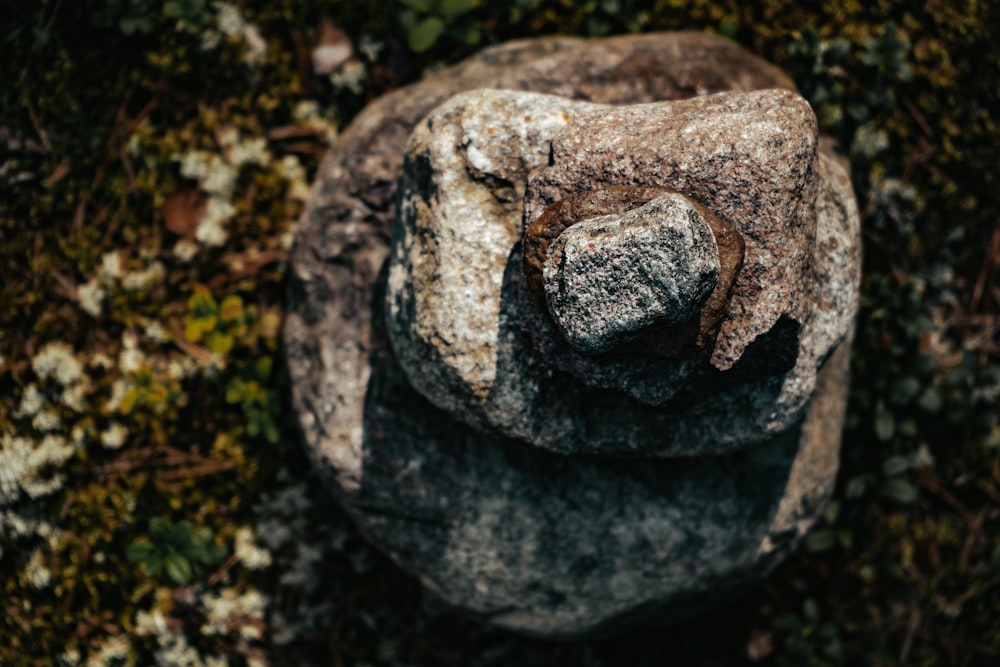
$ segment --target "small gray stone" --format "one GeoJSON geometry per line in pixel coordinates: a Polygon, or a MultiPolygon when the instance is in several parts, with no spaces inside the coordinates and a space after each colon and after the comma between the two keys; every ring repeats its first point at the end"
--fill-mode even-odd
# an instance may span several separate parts
{"type": "Polygon", "coordinates": [[[720,272],[719,253],[710,227],[695,207],[678,193],[664,194],[622,215],[608,215],[579,222],[563,231],[550,246],[543,272],[548,310],[560,331],[574,349],[587,354],[607,352],[636,337],[651,326],[688,322],[693,319],[714,288],[720,272]]]}

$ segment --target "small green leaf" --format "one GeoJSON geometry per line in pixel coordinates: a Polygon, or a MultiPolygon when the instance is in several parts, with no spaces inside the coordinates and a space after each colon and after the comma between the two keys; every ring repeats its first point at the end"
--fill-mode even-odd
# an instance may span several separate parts
{"type": "Polygon", "coordinates": [[[401,24],[408,34],[412,32],[416,26],[418,20],[416,11],[406,11],[400,14],[400,22],[401,24]]]}
{"type": "Polygon", "coordinates": [[[900,456],[892,456],[884,461],[882,466],[884,474],[888,477],[895,477],[905,472],[910,469],[910,462],[908,458],[900,456]]]}
{"type": "Polygon", "coordinates": [[[267,441],[272,444],[277,444],[280,439],[280,434],[277,426],[273,420],[267,420],[264,425],[264,434],[267,441]]]}
{"type": "Polygon", "coordinates": [[[212,542],[213,534],[212,530],[210,528],[202,526],[194,530],[192,534],[192,543],[196,545],[203,546],[210,544],[212,542]]]}
{"type": "Polygon", "coordinates": [[[919,428],[916,422],[913,419],[907,418],[898,422],[896,430],[900,434],[907,437],[915,437],[919,432],[919,428]]]}
{"type": "Polygon", "coordinates": [[[234,340],[232,336],[218,331],[212,331],[208,336],[206,342],[209,348],[214,352],[220,355],[224,355],[231,351],[234,345],[234,340]]]}
{"type": "Polygon", "coordinates": [[[193,545],[186,550],[185,555],[193,564],[201,564],[207,566],[213,565],[216,561],[217,548],[212,541],[212,531],[206,528],[203,528],[198,531],[193,545]]]}
{"type": "Polygon", "coordinates": [[[921,391],[921,385],[918,379],[913,376],[904,376],[894,381],[890,389],[890,395],[893,402],[902,405],[909,403],[921,391]]]}
{"type": "Polygon", "coordinates": [[[916,488],[906,480],[901,478],[893,478],[885,482],[880,488],[880,492],[883,497],[901,504],[911,504],[918,498],[918,492],[916,488]]]}
{"type": "Polygon", "coordinates": [[[225,394],[225,399],[228,404],[236,404],[241,402],[245,395],[245,384],[238,379],[233,379],[228,383],[225,394]]]}
{"type": "Polygon", "coordinates": [[[927,377],[933,374],[937,369],[939,364],[936,358],[931,354],[919,354],[911,367],[922,377],[927,377]]]}
{"type": "Polygon", "coordinates": [[[182,520],[172,526],[170,530],[169,544],[179,551],[185,550],[193,543],[192,524],[186,520],[182,520]]]}
{"type": "Polygon", "coordinates": [[[932,386],[925,389],[921,394],[917,401],[919,406],[926,411],[933,414],[938,412],[941,408],[943,402],[941,394],[937,388],[932,386]]]}
{"type": "Polygon", "coordinates": [[[585,31],[587,35],[597,37],[605,35],[609,33],[613,26],[609,21],[595,15],[589,15],[585,24],[585,31]]]}
{"type": "Polygon", "coordinates": [[[734,40],[737,38],[739,31],[739,23],[737,19],[731,16],[725,16],[720,22],[715,32],[720,35],[734,40]]]}
{"type": "Polygon", "coordinates": [[[412,30],[408,33],[408,43],[411,50],[417,53],[421,53],[429,50],[443,33],[445,29],[444,23],[440,18],[432,16],[425,19],[416,24],[412,30]]]}
{"type": "Polygon", "coordinates": [[[779,632],[790,635],[797,634],[800,630],[802,625],[800,620],[795,614],[789,613],[783,613],[777,615],[773,618],[772,625],[779,632]]]}
{"type": "Polygon", "coordinates": [[[171,527],[167,520],[162,517],[153,517],[149,523],[149,537],[151,542],[159,544],[166,544],[169,540],[171,527]]]}
{"type": "Polygon", "coordinates": [[[149,33],[152,29],[152,25],[149,20],[143,17],[124,17],[119,20],[119,28],[122,33],[126,35],[132,35],[136,33],[149,33]]]}
{"type": "Polygon", "coordinates": [[[867,106],[861,103],[853,103],[846,106],[845,111],[849,117],[859,124],[867,120],[870,116],[870,112],[867,106]]]}
{"type": "Polygon", "coordinates": [[[417,11],[426,12],[430,12],[432,8],[430,4],[427,0],[400,0],[401,4],[404,6],[417,11]]]}
{"type": "Polygon", "coordinates": [[[853,542],[853,538],[851,533],[846,530],[837,531],[837,539],[841,546],[845,549],[850,549],[853,542]]]}
{"type": "Polygon", "coordinates": [[[223,300],[219,307],[219,313],[223,321],[228,322],[233,322],[243,316],[244,312],[243,302],[238,295],[228,295],[223,300]]]}
{"type": "Polygon", "coordinates": [[[189,318],[185,320],[185,339],[189,342],[194,343],[198,343],[202,337],[203,328],[200,321],[189,318]]]}
{"type": "Polygon", "coordinates": [[[139,564],[143,572],[150,576],[154,577],[159,576],[163,568],[163,558],[160,552],[158,551],[151,554],[143,561],[139,564]]]}
{"type": "Polygon", "coordinates": [[[447,34],[455,40],[468,45],[476,45],[481,39],[481,27],[479,23],[468,21],[448,28],[447,34]]]}
{"type": "Polygon", "coordinates": [[[191,564],[185,556],[175,552],[171,552],[164,558],[164,571],[170,581],[178,585],[183,585],[189,582],[193,574],[191,564]]]}
{"type": "Polygon", "coordinates": [[[1000,426],[994,425],[984,443],[985,446],[992,449],[1000,448],[1000,426]]]}
{"type": "Polygon", "coordinates": [[[844,38],[837,38],[830,41],[826,46],[824,52],[824,60],[827,65],[832,65],[841,63],[848,54],[851,47],[850,42],[844,38]]]}
{"type": "Polygon", "coordinates": [[[835,535],[833,531],[823,529],[812,532],[806,537],[805,542],[806,546],[809,551],[817,553],[826,551],[833,547],[835,543],[835,535]]]}
{"type": "Polygon", "coordinates": [[[446,19],[452,19],[461,15],[469,12],[476,8],[479,4],[479,0],[441,0],[439,7],[439,12],[442,17],[446,19]]]}
{"type": "Polygon", "coordinates": [[[819,618],[820,614],[818,606],[814,599],[809,598],[804,602],[803,609],[803,614],[806,620],[814,624],[819,618]]]}
{"type": "Polygon", "coordinates": [[[151,555],[155,553],[156,549],[150,542],[143,540],[133,542],[126,547],[126,557],[128,561],[137,564],[142,564],[149,559],[151,555]]]}
{"type": "Polygon", "coordinates": [[[859,475],[850,479],[847,484],[845,491],[845,494],[848,499],[856,499],[861,497],[867,489],[871,481],[870,477],[867,475],[859,475]]]}
{"type": "Polygon", "coordinates": [[[873,426],[876,437],[883,442],[890,440],[895,432],[895,422],[892,413],[888,411],[885,407],[880,404],[876,409],[873,426]]]}

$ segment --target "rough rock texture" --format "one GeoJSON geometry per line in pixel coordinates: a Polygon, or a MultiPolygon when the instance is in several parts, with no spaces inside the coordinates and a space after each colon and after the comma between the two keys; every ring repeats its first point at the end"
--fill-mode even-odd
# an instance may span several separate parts
{"type": "MultiPolygon", "coordinates": [[[[611,172],[573,161],[574,144],[615,157],[613,123],[586,139],[573,136],[559,110],[578,115],[590,105],[648,103],[727,91],[793,87],[779,71],[724,40],[701,34],[680,33],[589,41],[561,38],[524,41],[489,50],[448,71],[385,97],[364,110],[333,147],[319,172],[293,251],[286,347],[296,409],[308,451],[367,535],[446,600],[503,627],[549,636],[574,636],[686,615],[732,586],[756,578],[788,554],[821,511],[835,479],[847,360],[846,336],[855,307],[859,262],[857,215],[846,172],[824,150],[800,157],[819,177],[801,187],[815,214],[810,224],[806,205],[789,204],[790,218],[764,216],[763,225],[808,228],[785,252],[753,228],[754,202],[735,190],[706,203],[708,190],[685,189],[723,167],[742,180],[753,180],[754,149],[739,146],[739,112],[721,132],[735,143],[729,152],[706,154],[707,165],[665,155],[669,179],[631,179],[627,164],[615,162],[611,172]],[[532,217],[577,192],[560,181],[560,169],[595,177],[618,174],[593,187],[665,185],[719,214],[735,235],[728,240],[712,227],[720,251],[738,232],[746,239],[746,267],[733,270],[732,299],[717,287],[707,301],[728,305],[716,338],[689,356],[649,358],[649,341],[634,341],[606,355],[581,355],[566,343],[526,283],[519,239],[532,217]],[[412,322],[417,302],[433,302],[426,294],[403,296],[414,244],[436,253],[423,228],[406,226],[450,194],[424,198],[434,172],[411,148],[407,170],[402,168],[408,139],[423,117],[457,93],[480,88],[527,90],[568,98],[537,106],[537,99],[483,101],[494,116],[492,125],[451,101],[433,114],[452,114],[440,133],[414,134],[429,149],[488,135],[489,126],[507,133],[506,149],[484,141],[482,151],[451,151],[460,175],[483,186],[449,183],[472,197],[467,208],[483,226],[441,223],[468,242],[487,235],[503,270],[470,257],[480,274],[465,286],[482,295],[499,288],[499,306],[491,314],[452,312],[438,318],[494,326],[481,355],[495,370],[493,384],[479,384],[475,400],[450,391],[432,401],[388,340],[384,313],[397,322],[412,322]],[[765,314],[764,322],[731,323],[729,307],[737,303],[765,314]],[[412,195],[401,199],[392,270],[387,268],[398,183],[412,195]],[[803,276],[802,285],[770,286],[787,273],[803,276]],[[586,456],[601,453],[657,453],[640,459],[586,456]],[[772,257],[781,265],[781,276],[769,274],[772,257]],[[526,390],[511,378],[533,378],[526,390]],[[682,168],[702,170],[686,181],[682,168]]],[[[470,386],[484,360],[439,373],[453,386],[470,386]]],[[[760,202],[788,196],[782,174],[766,172],[767,188],[752,191],[760,202]]],[[[642,114],[620,109],[618,119],[647,133],[642,114]]],[[[697,98],[684,107],[692,120],[718,98],[697,98]]],[[[775,150],[783,150],[785,131],[773,133],[775,150]]],[[[452,277],[430,274],[431,283],[452,277]]]]}
{"type": "MultiPolygon", "coordinates": [[[[682,101],[626,106],[600,106],[537,93],[481,90],[458,94],[432,111],[412,132],[400,178],[400,207],[389,266],[387,328],[395,353],[415,389],[452,416],[482,431],[563,453],[703,455],[761,443],[797,423],[814,389],[818,364],[849,332],[854,310],[846,309],[821,322],[829,329],[818,333],[813,312],[826,302],[844,302],[855,290],[849,283],[814,281],[817,265],[850,262],[816,245],[820,155],[815,119],[806,102],[792,92],[773,90],[716,94],[682,101]],[[522,256],[522,229],[528,247],[533,227],[556,202],[568,202],[559,216],[588,215],[588,203],[609,199],[599,192],[650,192],[643,181],[681,193],[712,215],[728,221],[744,241],[744,257],[724,303],[716,303],[703,324],[718,335],[696,346],[701,321],[656,330],[623,354],[595,355],[568,342],[546,308],[526,294],[532,271],[521,273],[522,256]]],[[[842,252],[851,254],[850,224],[823,219],[842,252]]],[[[583,312],[574,328],[581,332],[594,324],[583,312]]]]}
{"type": "Polygon", "coordinates": [[[729,313],[711,360],[719,370],[730,370],[756,338],[771,329],[782,316],[804,324],[814,304],[811,275],[815,234],[816,167],[818,134],[815,116],[805,100],[790,91],[768,90],[706,96],[670,103],[662,110],[639,105],[600,109],[554,137],[550,165],[531,173],[524,206],[526,220],[535,220],[548,205],[578,191],[613,185],[664,185],[675,189],[737,226],[748,246],[729,313]]]}
{"type": "MultiPolygon", "coordinates": [[[[732,224],[720,218],[696,202],[684,199],[709,225],[714,239],[720,267],[714,290],[701,305],[697,322],[661,326],[634,341],[634,348],[627,346],[619,351],[627,354],[633,350],[645,356],[677,358],[692,354],[691,344],[700,349],[713,344],[723,317],[727,313],[737,275],[742,266],[745,248],[743,238],[732,224]]],[[[615,186],[578,193],[554,203],[526,228],[522,239],[523,269],[528,288],[540,304],[547,303],[542,276],[550,245],[569,227],[581,221],[604,215],[621,215],[658,197],[676,191],[660,186],[646,185],[642,186],[615,186]]]]}
{"type": "Polygon", "coordinates": [[[574,349],[584,353],[608,352],[636,338],[651,327],[682,324],[696,319],[701,307],[715,288],[721,270],[718,250],[710,226],[694,205],[678,193],[662,195],[621,215],[607,215],[583,220],[571,226],[558,236],[549,248],[543,270],[544,288],[548,310],[561,334],[574,349]]]}

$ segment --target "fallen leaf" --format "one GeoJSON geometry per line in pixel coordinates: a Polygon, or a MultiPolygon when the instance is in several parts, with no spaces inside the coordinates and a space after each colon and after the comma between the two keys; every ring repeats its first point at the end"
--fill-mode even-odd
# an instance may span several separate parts
{"type": "Polygon", "coordinates": [[[192,237],[202,216],[202,197],[198,190],[194,189],[179,190],[167,198],[162,207],[162,212],[166,228],[171,232],[183,237],[192,237]]]}
{"type": "Polygon", "coordinates": [[[751,636],[747,644],[747,655],[750,660],[755,662],[760,661],[772,654],[774,652],[772,633],[754,629],[751,633],[751,636]]]}
{"type": "Polygon", "coordinates": [[[47,185],[50,187],[64,178],[72,170],[68,161],[63,161],[58,164],[50,175],[47,180],[47,185]]]}
{"type": "Polygon", "coordinates": [[[317,42],[311,53],[311,58],[314,72],[318,75],[327,75],[335,71],[353,56],[353,49],[350,41],[344,31],[338,28],[329,17],[323,16],[320,24],[317,42]]]}

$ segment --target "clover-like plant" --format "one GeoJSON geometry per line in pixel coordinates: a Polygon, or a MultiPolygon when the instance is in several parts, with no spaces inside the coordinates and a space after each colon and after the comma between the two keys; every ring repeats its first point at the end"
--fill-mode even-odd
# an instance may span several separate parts
{"type": "Polygon", "coordinates": [[[230,380],[226,388],[225,398],[228,403],[240,405],[247,420],[247,433],[252,437],[262,437],[272,444],[277,443],[280,437],[279,424],[279,413],[280,403],[276,392],[269,388],[272,384],[271,380],[272,360],[270,356],[262,356],[252,363],[241,364],[238,375],[230,380]]]}
{"type": "Polygon", "coordinates": [[[213,13],[206,0],[168,0],[163,7],[163,15],[168,18],[176,20],[179,28],[191,33],[196,33],[211,21],[213,13]]]}
{"type": "Polygon", "coordinates": [[[795,77],[804,95],[810,102],[824,123],[831,127],[839,124],[843,111],[846,78],[845,65],[851,50],[851,43],[843,37],[824,39],[814,27],[810,25],[793,34],[794,39],[788,44],[785,64],[795,77]]]}
{"type": "Polygon", "coordinates": [[[126,556],[130,562],[139,565],[146,574],[153,577],[164,577],[169,585],[181,586],[204,575],[207,570],[222,560],[226,552],[225,548],[214,543],[212,531],[206,527],[195,528],[191,522],[184,520],[174,523],[163,517],[156,517],[150,520],[147,538],[136,539],[126,548],[126,556]]]}
{"type": "Polygon", "coordinates": [[[253,306],[245,307],[238,295],[228,295],[218,302],[205,286],[197,286],[188,302],[188,312],[185,318],[185,338],[192,343],[203,343],[216,354],[225,355],[231,351],[235,343],[249,334],[249,325],[255,320],[256,310],[253,306]]]}
{"type": "Polygon", "coordinates": [[[445,35],[462,43],[473,45],[481,40],[481,23],[470,19],[466,16],[481,4],[480,0],[401,0],[401,4],[408,8],[401,16],[401,21],[407,33],[409,47],[415,52],[419,53],[427,51],[432,48],[441,36],[445,35]]]}

